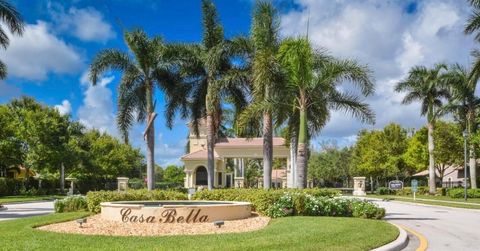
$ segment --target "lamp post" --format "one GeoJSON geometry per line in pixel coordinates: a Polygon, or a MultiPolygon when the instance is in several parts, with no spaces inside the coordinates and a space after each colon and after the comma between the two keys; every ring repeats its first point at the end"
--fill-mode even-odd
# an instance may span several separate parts
{"type": "Polygon", "coordinates": [[[466,130],[463,132],[464,142],[464,198],[466,202],[467,200],[467,141],[468,133],[466,130]]]}

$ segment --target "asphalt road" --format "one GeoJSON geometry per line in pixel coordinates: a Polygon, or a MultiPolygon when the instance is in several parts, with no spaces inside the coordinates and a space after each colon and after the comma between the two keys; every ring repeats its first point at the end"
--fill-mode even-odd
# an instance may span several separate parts
{"type": "Polygon", "coordinates": [[[4,205],[9,209],[5,211],[0,211],[0,221],[6,220],[10,220],[27,217],[33,216],[42,215],[53,213],[54,209],[53,208],[53,201],[49,201],[45,202],[38,202],[26,203],[10,204],[4,205]]]}
{"type": "Polygon", "coordinates": [[[442,251],[443,250],[480,250],[480,210],[473,210],[432,206],[426,205],[408,204],[392,201],[388,202],[380,201],[373,201],[385,208],[387,212],[385,219],[392,222],[411,229],[423,235],[428,241],[428,250],[442,251]]]}

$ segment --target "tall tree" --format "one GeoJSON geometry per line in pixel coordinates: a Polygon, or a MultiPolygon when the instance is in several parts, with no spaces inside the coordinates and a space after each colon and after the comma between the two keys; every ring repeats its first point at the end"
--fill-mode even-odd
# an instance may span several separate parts
{"type": "MultiPolygon", "coordinates": [[[[475,91],[477,86],[477,81],[472,81],[470,77],[471,73],[468,69],[458,64],[456,64],[451,67],[446,75],[445,81],[448,82],[451,87],[452,96],[446,108],[454,113],[454,117],[459,123],[463,129],[467,131],[469,135],[473,136],[476,132],[478,127],[478,122],[476,118],[476,115],[480,106],[480,98],[475,95],[475,91]]],[[[476,175],[476,157],[475,150],[476,146],[474,140],[469,140],[469,164],[471,180],[471,188],[477,188],[476,175]]]]}
{"type": "Polygon", "coordinates": [[[180,82],[180,77],[176,74],[173,62],[169,56],[171,55],[169,46],[164,43],[160,37],[149,38],[145,32],[136,28],[134,31],[124,31],[124,40],[128,48],[130,53],[125,52],[114,49],[106,49],[97,54],[90,66],[90,79],[93,85],[96,85],[99,77],[103,73],[110,70],[118,70],[122,72],[122,77],[119,84],[118,91],[118,104],[117,124],[119,129],[122,133],[125,141],[128,141],[128,131],[135,119],[139,122],[146,122],[146,128],[144,135],[147,146],[147,188],[151,191],[154,187],[154,140],[155,134],[154,129],[155,109],[154,92],[157,87],[164,92],[167,100],[167,123],[171,128],[171,123],[173,116],[169,110],[171,103],[178,102],[176,98],[183,89],[177,87],[180,82]]]}
{"type": "Polygon", "coordinates": [[[396,85],[394,90],[397,92],[408,92],[401,103],[406,104],[410,104],[417,100],[421,102],[421,116],[427,116],[428,140],[429,164],[429,191],[432,195],[436,193],[435,163],[434,156],[434,137],[433,133],[436,119],[442,115],[442,107],[445,99],[450,98],[450,91],[442,84],[447,66],[443,64],[436,64],[433,68],[429,68],[422,66],[416,66],[411,69],[407,78],[396,85]]]}
{"type": "MultiPolygon", "coordinates": [[[[279,45],[278,31],[279,27],[279,20],[277,12],[270,2],[258,1],[254,6],[251,34],[251,38],[254,48],[252,68],[253,102],[258,103],[268,102],[272,99],[276,98],[276,92],[281,91],[280,83],[281,79],[281,72],[277,57],[279,45]]],[[[263,123],[262,122],[263,130],[263,184],[265,189],[271,188],[272,165],[273,161],[273,134],[272,111],[273,107],[264,104],[262,111],[263,123]]]]}
{"type": "MultiPolygon", "coordinates": [[[[2,25],[0,27],[0,45],[3,49],[7,49],[10,41],[4,29],[3,25],[6,25],[10,32],[14,35],[22,35],[24,30],[24,23],[22,19],[20,14],[13,5],[9,3],[9,1],[4,0],[0,0],[0,20],[2,21],[2,25]]],[[[7,67],[4,63],[0,61],[0,79],[5,79],[7,75],[7,67]]]]}
{"type": "Polygon", "coordinates": [[[346,81],[358,86],[362,94],[366,96],[373,93],[374,85],[371,79],[371,73],[367,67],[359,65],[355,60],[338,60],[319,50],[313,50],[308,40],[303,38],[297,39],[287,39],[282,42],[279,51],[279,59],[284,69],[288,84],[288,96],[281,99],[290,101],[287,109],[281,109],[283,102],[275,105],[277,112],[289,111],[287,116],[281,114],[277,115],[280,121],[288,117],[289,131],[298,133],[297,166],[297,188],[304,188],[306,184],[307,170],[307,163],[309,148],[309,138],[318,134],[329,119],[331,110],[340,110],[351,114],[364,122],[374,123],[374,115],[367,104],[363,103],[357,95],[350,93],[342,93],[337,86],[346,81]]]}
{"type": "Polygon", "coordinates": [[[246,105],[246,89],[249,78],[245,64],[233,61],[243,58],[250,45],[244,38],[225,39],[222,25],[220,24],[215,5],[209,0],[202,0],[203,24],[203,35],[202,44],[186,45],[180,45],[176,47],[176,55],[180,61],[180,71],[185,82],[185,95],[177,97],[179,101],[172,107],[172,114],[176,109],[180,109],[183,117],[189,117],[197,134],[199,123],[206,117],[207,135],[207,156],[208,189],[214,189],[215,164],[214,159],[214,149],[222,119],[222,103],[226,100],[233,104],[235,117],[246,105]]]}

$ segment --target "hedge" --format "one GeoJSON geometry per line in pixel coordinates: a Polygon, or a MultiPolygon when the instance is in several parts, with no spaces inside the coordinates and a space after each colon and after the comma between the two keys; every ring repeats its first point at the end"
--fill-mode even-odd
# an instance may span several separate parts
{"type": "Polygon", "coordinates": [[[54,208],[56,213],[71,212],[79,211],[83,210],[87,210],[87,201],[85,196],[79,195],[74,195],[72,196],[68,196],[65,198],[57,200],[55,200],[54,204],[54,208]]]}
{"type": "Polygon", "coordinates": [[[86,196],[88,208],[88,210],[95,213],[99,213],[101,211],[100,202],[119,201],[140,201],[163,200],[186,200],[187,198],[186,193],[181,193],[176,191],[166,190],[155,190],[149,191],[145,189],[138,190],[128,190],[127,192],[107,191],[94,191],[88,192],[86,196]]]}
{"type": "MultiPolygon", "coordinates": [[[[456,188],[452,189],[448,189],[448,195],[452,198],[464,198],[464,188],[456,188]]],[[[467,197],[470,198],[480,198],[480,189],[467,189],[467,197]]]]}
{"type": "Polygon", "coordinates": [[[196,192],[192,199],[197,200],[206,200],[229,201],[246,201],[252,203],[253,207],[252,209],[257,212],[262,214],[266,214],[269,207],[275,203],[287,192],[308,194],[317,197],[332,197],[341,195],[340,190],[330,189],[319,189],[315,188],[313,189],[305,189],[301,190],[295,189],[272,189],[268,190],[260,189],[227,189],[205,190],[196,192]]]}

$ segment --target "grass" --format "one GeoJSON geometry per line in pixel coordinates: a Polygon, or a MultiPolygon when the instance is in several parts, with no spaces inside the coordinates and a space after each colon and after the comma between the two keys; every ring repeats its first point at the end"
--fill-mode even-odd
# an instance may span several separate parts
{"type": "Polygon", "coordinates": [[[480,209],[480,198],[469,198],[466,202],[464,199],[456,198],[452,198],[448,196],[434,196],[422,195],[416,196],[416,200],[414,201],[412,196],[407,196],[385,195],[368,195],[368,197],[378,198],[383,199],[388,199],[400,201],[419,203],[419,204],[434,205],[453,207],[459,208],[476,209],[480,209]],[[474,203],[472,204],[459,204],[454,202],[461,202],[474,203]],[[428,201],[424,200],[425,199],[430,200],[428,201]],[[436,200],[434,201],[429,201],[431,200],[436,200]]]}
{"type": "Polygon", "coordinates": [[[288,217],[275,219],[265,228],[258,231],[234,234],[222,234],[187,236],[137,237],[90,236],[73,234],[64,234],[41,231],[32,227],[75,219],[87,215],[87,213],[69,213],[57,214],[0,222],[1,250],[8,250],[141,250],[279,250],[368,250],[385,244],[395,239],[398,235],[398,230],[393,226],[383,221],[353,218],[315,217],[288,217]]]}
{"type": "Polygon", "coordinates": [[[37,201],[48,200],[65,197],[66,196],[58,195],[38,195],[34,196],[8,196],[0,197],[0,203],[9,204],[7,203],[24,202],[37,201]]]}

